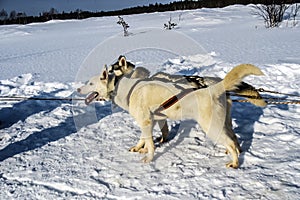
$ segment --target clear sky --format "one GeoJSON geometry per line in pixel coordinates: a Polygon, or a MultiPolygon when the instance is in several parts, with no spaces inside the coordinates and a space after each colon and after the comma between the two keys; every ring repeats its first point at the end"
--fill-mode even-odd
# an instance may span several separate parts
{"type": "Polygon", "coordinates": [[[64,11],[67,12],[73,11],[77,9],[92,11],[103,11],[116,10],[136,6],[148,5],[150,4],[161,3],[163,4],[175,1],[176,0],[0,0],[0,10],[5,9],[9,15],[12,10],[16,10],[18,12],[26,12],[27,16],[32,15],[38,15],[44,11],[49,11],[52,7],[56,9],[60,12],[64,11]]]}

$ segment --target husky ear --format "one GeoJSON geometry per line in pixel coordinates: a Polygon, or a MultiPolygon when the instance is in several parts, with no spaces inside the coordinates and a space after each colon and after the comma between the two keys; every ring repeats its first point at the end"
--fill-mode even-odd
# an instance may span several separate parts
{"type": "Polygon", "coordinates": [[[124,71],[125,70],[127,70],[127,62],[125,56],[120,56],[119,59],[119,66],[122,68],[120,69],[124,71]]]}
{"type": "Polygon", "coordinates": [[[108,78],[108,72],[107,65],[105,65],[105,67],[101,75],[100,80],[107,80],[108,78]]]}

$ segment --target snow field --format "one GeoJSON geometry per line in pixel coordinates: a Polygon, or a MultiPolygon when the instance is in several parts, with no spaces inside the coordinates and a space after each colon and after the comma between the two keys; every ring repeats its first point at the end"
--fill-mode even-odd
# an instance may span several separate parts
{"type": "MultiPolygon", "coordinates": [[[[157,144],[154,160],[150,165],[139,162],[143,155],[127,152],[138,141],[140,129],[128,113],[116,108],[110,103],[96,103],[86,107],[82,101],[28,101],[10,102],[0,101],[0,197],[4,199],[171,199],[297,199],[299,195],[299,162],[300,126],[299,105],[269,105],[265,108],[260,108],[244,103],[234,103],[232,113],[234,128],[243,149],[240,159],[241,166],[238,170],[226,169],[225,164],[230,158],[223,147],[216,145],[206,137],[199,126],[194,121],[169,122],[170,141],[162,145],[157,144]]],[[[146,22],[154,28],[143,34],[134,29],[130,38],[123,38],[119,27],[115,25],[115,18],[94,18],[78,21],[52,22],[22,26],[17,25],[0,27],[1,46],[0,63],[1,68],[0,81],[0,96],[64,97],[77,97],[75,90],[91,75],[95,75],[104,64],[111,64],[121,52],[140,66],[147,66],[152,72],[163,71],[167,73],[223,77],[235,65],[246,62],[258,65],[266,75],[262,77],[250,77],[245,80],[256,87],[299,95],[300,82],[299,39],[299,27],[292,28],[284,26],[278,29],[268,30],[260,26],[261,22],[255,17],[249,15],[250,6],[231,6],[223,9],[203,9],[191,11],[182,11],[183,18],[177,30],[189,36],[186,43],[178,43],[168,46],[169,42],[161,41],[162,48],[142,48],[144,44],[153,44],[151,40],[141,41],[148,37],[159,39],[159,28],[169,17],[170,13],[158,13],[129,16],[125,18],[134,27],[140,27],[146,22]],[[140,49],[126,46],[111,46],[112,42],[126,45],[128,41],[141,45],[140,49]],[[191,38],[195,40],[202,46],[187,49],[192,42],[191,38]],[[88,54],[95,63],[84,59],[88,54]],[[180,52],[180,47],[188,53],[180,52]],[[99,48],[103,52],[99,55],[99,48]]],[[[156,126],[154,133],[155,138],[161,136],[156,126]]],[[[165,37],[176,38],[171,32],[165,37]]],[[[174,21],[178,12],[174,12],[174,21]]]]}

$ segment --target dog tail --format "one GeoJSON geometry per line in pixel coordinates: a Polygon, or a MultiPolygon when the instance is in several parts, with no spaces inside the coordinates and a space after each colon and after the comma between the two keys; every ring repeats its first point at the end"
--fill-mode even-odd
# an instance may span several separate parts
{"type": "Polygon", "coordinates": [[[226,91],[231,91],[236,89],[238,85],[240,85],[242,81],[243,78],[249,75],[264,75],[262,71],[257,67],[253,65],[249,64],[241,64],[232,69],[225,77],[222,82],[226,91]]]}

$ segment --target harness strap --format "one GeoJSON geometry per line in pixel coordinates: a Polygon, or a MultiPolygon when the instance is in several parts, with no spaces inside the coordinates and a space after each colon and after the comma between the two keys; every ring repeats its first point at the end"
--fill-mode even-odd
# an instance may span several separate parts
{"type": "Polygon", "coordinates": [[[173,96],[161,104],[158,109],[157,108],[154,112],[155,115],[161,115],[161,113],[162,111],[167,109],[174,105],[176,103],[184,97],[190,93],[198,89],[196,88],[187,88],[189,89],[184,89],[179,93],[178,94],[173,96]]]}
{"type": "Polygon", "coordinates": [[[146,81],[151,81],[151,79],[149,78],[144,78],[146,79],[141,79],[136,81],[132,87],[131,87],[129,91],[126,99],[127,103],[128,106],[129,104],[131,95],[136,86],[141,82],[146,81]]]}
{"type": "Polygon", "coordinates": [[[134,89],[141,81],[142,80],[137,80],[139,81],[135,81],[137,82],[131,87],[129,91],[126,99],[127,103],[128,107],[129,106],[130,98],[132,93],[134,89]]]}

